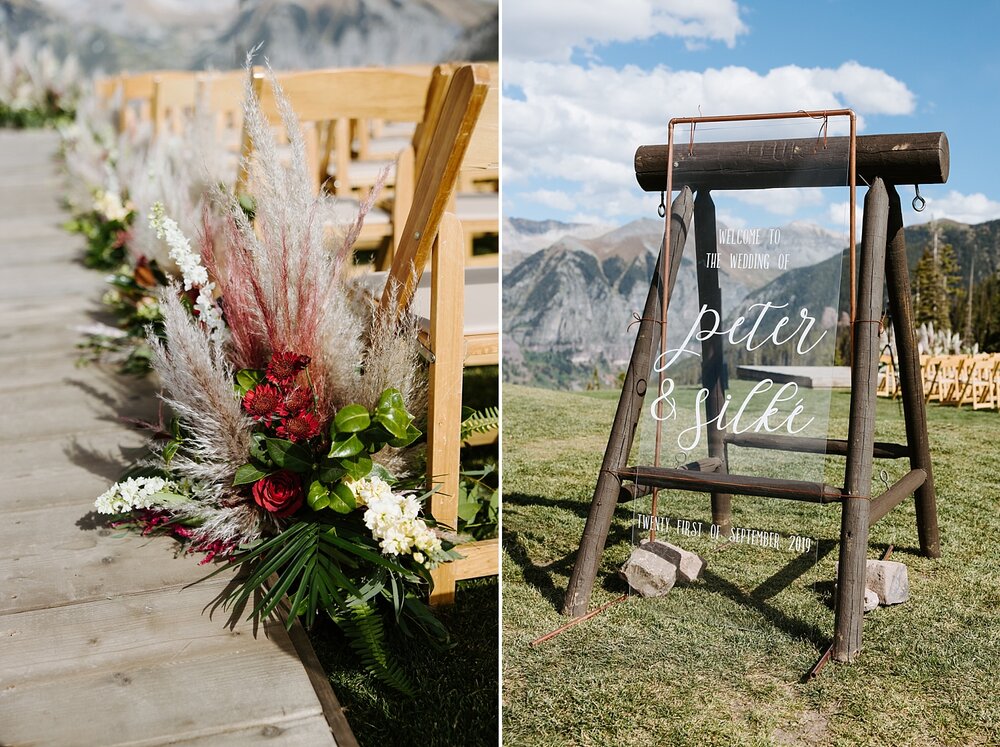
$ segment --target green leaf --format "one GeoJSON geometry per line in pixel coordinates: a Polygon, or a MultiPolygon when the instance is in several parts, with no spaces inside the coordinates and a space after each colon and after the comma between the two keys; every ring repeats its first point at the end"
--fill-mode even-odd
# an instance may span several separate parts
{"type": "Polygon", "coordinates": [[[401,437],[394,438],[387,443],[396,448],[401,448],[410,445],[422,435],[422,433],[412,422],[407,425],[404,435],[401,437]]]}
{"type": "Polygon", "coordinates": [[[391,485],[395,483],[396,479],[382,464],[374,463],[369,473],[368,474],[381,478],[382,480],[391,485]]]}
{"type": "Polygon", "coordinates": [[[359,404],[350,404],[340,409],[334,418],[333,423],[333,429],[330,436],[334,437],[338,433],[356,433],[362,431],[368,427],[371,421],[370,415],[367,409],[363,406],[359,404]]]}
{"type": "Polygon", "coordinates": [[[341,466],[345,469],[352,480],[360,480],[369,475],[373,467],[373,463],[370,457],[364,455],[360,455],[355,458],[346,458],[341,461],[341,466]]]}
{"type": "Polygon", "coordinates": [[[347,474],[347,470],[338,464],[330,463],[325,459],[321,462],[318,476],[321,481],[328,484],[334,483],[340,480],[347,474]]]}
{"type": "Polygon", "coordinates": [[[166,444],[162,452],[164,463],[168,466],[178,450],[182,443],[181,439],[173,438],[166,444]]]}
{"type": "Polygon", "coordinates": [[[264,372],[260,370],[250,369],[241,369],[236,375],[235,389],[242,398],[248,391],[264,381],[264,372]]]}
{"type": "Polygon", "coordinates": [[[397,389],[389,388],[383,392],[378,402],[375,413],[375,421],[381,425],[396,439],[405,439],[408,435],[408,428],[414,418],[407,412],[402,394],[397,389]]]}
{"type": "Polygon", "coordinates": [[[266,435],[256,432],[251,435],[251,441],[249,451],[250,457],[261,463],[268,465],[273,465],[273,462],[268,453],[266,445],[266,435]]]}
{"type": "Polygon", "coordinates": [[[342,458],[351,457],[362,453],[365,449],[365,445],[356,434],[352,433],[349,435],[340,435],[334,439],[328,456],[331,458],[342,458]]]}
{"type": "Polygon", "coordinates": [[[247,463],[238,468],[234,477],[233,486],[254,483],[271,473],[263,470],[262,470],[252,463],[247,463]]]}
{"type": "Polygon", "coordinates": [[[329,507],[339,513],[347,514],[354,510],[357,506],[355,497],[353,492],[348,486],[343,483],[337,483],[329,492],[329,507]]]}
{"type": "Polygon", "coordinates": [[[314,480],[310,485],[307,496],[307,504],[314,510],[319,511],[331,505],[331,495],[329,489],[318,480],[314,480]]]}
{"type": "Polygon", "coordinates": [[[300,473],[305,473],[311,471],[313,467],[313,458],[309,450],[303,446],[284,439],[268,438],[265,441],[267,452],[271,459],[278,467],[300,473]]]}

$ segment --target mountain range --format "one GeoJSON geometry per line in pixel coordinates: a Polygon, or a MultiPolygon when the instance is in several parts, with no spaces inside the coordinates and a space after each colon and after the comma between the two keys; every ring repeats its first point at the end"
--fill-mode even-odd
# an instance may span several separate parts
{"type": "Polygon", "coordinates": [[[0,0],[0,32],[13,39],[25,33],[51,44],[59,52],[74,51],[87,71],[113,72],[158,69],[226,69],[242,66],[247,50],[261,44],[258,60],[266,57],[276,69],[427,63],[458,59],[498,60],[498,0],[261,0],[0,0]]]}
{"type": "MultiPolygon", "coordinates": [[[[511,382],[570,388],[611,383],[626,366],[634,339],[633,315],[642,310],[663,232],[663,222],[643,219],[594,236],[590,228],[579,230],[570,224],[509,219],[504,226],[515,230],[512,243],[504,233],[504,379],[511,382]],[[549,246],[539,248],[530,238],[559,235],[549,246]]],[[[739,246],[719,244],[719,261],[724,312],[766,298],[781,298],[835,315],[836,278],[840,278],[840,309],[848,308],[847,238],[810,224],[794,223],[781,227],[781,245],[794,248],[793,268],[783,272],[772,266],[769,270],[749,272],[731,267],[729,255],[740,250],[739,246]]],[[[934,240],[953,247],[964,287],[974,262],[977,287],[1000,271],[1000,220],[972,226],[948,221],[939,221],[905,229],[911,272],[927,246],[934,240]]],[[[669,340],[675,344],[696,319],[698,305],[693,239],[689,236],[670,307],[669,340]]]]}

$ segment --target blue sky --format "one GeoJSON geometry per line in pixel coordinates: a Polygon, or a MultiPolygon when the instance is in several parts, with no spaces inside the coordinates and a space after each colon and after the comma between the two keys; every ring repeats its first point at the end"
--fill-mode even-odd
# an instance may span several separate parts
{"type": "MultiPolygon", "coordinates": [[[[620,2],[503,0],[504,110],[504,210],[507,217],[550,218],[619,224],[640,217],[654,217],[658,196],[641,193],[632,176],[632,155],[639,144],[664,141],[670,117],[709,114],[851,106],[861,119],[860,133],[946,131],[952,148],[949,184],[921,188],[929,207],[921,214],[905,210],[907,223],[921,223],[933,217],[975,222],[1000,218],[996,133],[1000,127],[1000,3],[858,2],[734,2],[730,0],[624,0],[620,2]]],[[[720,211],[735,223],[780,225],[789,215],[768,215],[767,200],[720,202],[720,211]]],[[[822,197],[808,196],[793,215],[833,228],[844,225],[833,202],[846,199],[846,191],[822,197]]]]}

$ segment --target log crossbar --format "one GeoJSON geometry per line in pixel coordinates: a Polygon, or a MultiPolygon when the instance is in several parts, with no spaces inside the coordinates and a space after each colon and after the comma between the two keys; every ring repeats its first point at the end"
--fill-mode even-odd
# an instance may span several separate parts
{"type": "MultiPolygon", "coordinates": [[[[776,188],[844,186],[848,184],[849,174],[845,166],[849,145],[848,137],[831,137],[825,145],[814,138],[728,142],[695,143],[691,150],[674,147],[673,189],[687,186],[696,191],[715,189],[738,190],[776,188]]],[[[876,177],[893,184],[939,184],[947,182],[950,166],[950,150],[945,132],[857,136],[856,173],[860,183],[872,183],[876,177]]],[[[667,144],[639,146],[634,157],[636,179],[640,187],[647,192],[661,192],[666,188],[667,144]]]]}
{"type": "MultiPolygon", "coordinates": [[[[749,433],[744,434],[726,433],[725,440],[727,444],[749,448],[766,449],[803,453],[825,454],[846,456],[848,447],[847,439],[829,439],[749,433]]],[[[888,442],[874,442],[873,457],[887,459],[907,458],[910,450],[905,445],[888,442]]]]}
{"type": "Polygon", "coordinates": [[[796,480],[718,473],[707,474],[685,469],[644,466],[636,466],[618,470],[618,476],[642,486],[659,488],[746,495],[819,503],[839,502],[842,498],[842,492],[839,488],[822,483],[796,480]]]}

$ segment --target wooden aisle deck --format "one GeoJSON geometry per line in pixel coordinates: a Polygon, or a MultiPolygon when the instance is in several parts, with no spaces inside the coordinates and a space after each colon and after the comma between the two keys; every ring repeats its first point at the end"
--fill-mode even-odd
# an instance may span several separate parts
{"type": "Polygon", "coordinates": [[[52,159],[57,140],[53,132],[0,133],[0,535],[0,745],[309,745],[355,744],[328,684],[309,666],[311,649],[301,649],[301,628],[290,637],[281,625],[269,624],[255,636],[248,622],[225,628],[226,614],[205,612],[224,579],[183,588],[206,574],[193,557],[176,557],[176,544],[165,538],[142,538],[96,525],[92,501],[114,480],[125,463],[122,450],[134,449],[141,441],[116,419],[121,412],[150,417],[157,409],[151,388],[93,367],[76,368],[78,334],[70,326],[90,322],[102,289],[101,276],[77,263],[81,242],[58,228],[66,217],[56,206],[61,185],[52,159]]]}

